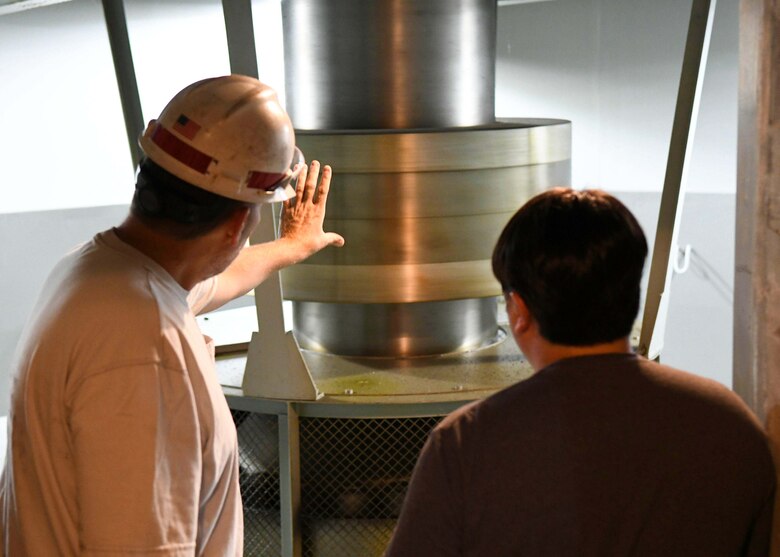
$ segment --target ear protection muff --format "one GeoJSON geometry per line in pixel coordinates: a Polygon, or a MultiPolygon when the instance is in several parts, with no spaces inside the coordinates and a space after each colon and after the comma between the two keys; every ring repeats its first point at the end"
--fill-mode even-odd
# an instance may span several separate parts
{"type": "Polygon", "coordinates": [[[163,204],[159,196],[152,188],[145,184],[144,186],[136,188],[136,194],[138,199],[138,203],[143,211],[144,213],[156,216],[162,214],[163,204]]]}
{"type": "Polygon", "coordinates": [[[200,208],[184,196],[179,194],[173,189],[160,184],[156,185],[149,180],[147,168],[141,164],[136,179],[136,203],[144,215],[152,217],[165,217],[184,224],[191,224],[199,221],[201,214],[200,208]]]}

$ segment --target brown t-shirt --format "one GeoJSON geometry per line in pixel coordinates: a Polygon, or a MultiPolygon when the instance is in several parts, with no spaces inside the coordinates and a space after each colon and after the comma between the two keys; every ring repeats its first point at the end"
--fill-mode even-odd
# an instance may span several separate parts
{"type": "Polygon", "coordinates": [[[767,556],[776,476],[765,436],[754,416],[734,393],[717,383],[628,354],[568,358],[545,368],[526,380],[451,414],[432,432],[417,464],[397,528],[387,552],[387,557],[488,556],[664,556],[767,556]]]}

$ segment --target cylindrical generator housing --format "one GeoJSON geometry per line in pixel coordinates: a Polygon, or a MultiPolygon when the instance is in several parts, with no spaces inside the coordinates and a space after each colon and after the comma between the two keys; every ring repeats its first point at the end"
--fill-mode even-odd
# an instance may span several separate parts
{"type": "Polygon", "coordinates": [[[491,249],[515,209],[534,194],[550,186],[570,183],[570,123],[557,120],[495,120],[495,52],[497,5],[495,0],[375,0],[284,0],[283,5],[287,107],[296,128],[297,140],[308,160],[318,159],[334,167],[334,183],[329,200],[326,229],[339,232],[348,240],[342,249],[327,249],[282,272],[284,296],[293,301],[295,337],[303,348],[350,356],[411,357],[471,350],[497,339],[496,297],[501,291],[490,270],[491,249]]]}
{"type": "Polygon", "coordinates": [[[405,357],[470,350],[496,339],[496,297],[502,292],[490,269],[492,249],[502,229],[517,208],[532,195],[552,185],[568,184],[570,173],[570,123],[556,120],[516,120],[469,128],[423,131],[398,130],[366,131],[299,131],[296,139],[307,156],[329,162],[334,168],[335,181],[328,203],[326,229],[338,231],[348,240],[343,248],[325,250],[282,272],[285,296],[293,301],[296,335],[302,347],[347,355],[405,357]]]}

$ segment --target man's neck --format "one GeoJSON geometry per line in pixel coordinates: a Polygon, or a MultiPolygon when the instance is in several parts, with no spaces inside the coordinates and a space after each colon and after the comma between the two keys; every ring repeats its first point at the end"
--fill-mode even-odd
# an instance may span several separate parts
{"type": "Polygon", "coordinates": [[[632,352],[628,337],[624,337],[614,341],[587,346],[575,346],[556,344],[550,342],[542,338],[538,338],[533,348],[529,348],[529,352],[526,356],[536,372],[560,360],[576,357],[610,354],[627,354],[632,352]]]}
{"type": "Polygon", "coordinates": [[[190,290],[204,278],[198,262],[197,251],[192,249],[191,242],[184,240],[179,240],[151,228],[132,215],[129,215],[121,225],[115,228],[115,232],[120,239],[153,260],[166,270],[176,282],[180,284],[185,290],[190,290]]]}

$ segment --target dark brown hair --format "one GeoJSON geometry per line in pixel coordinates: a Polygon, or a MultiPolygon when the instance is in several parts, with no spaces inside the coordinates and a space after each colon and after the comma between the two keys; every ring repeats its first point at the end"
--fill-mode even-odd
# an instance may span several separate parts
{"type": "Polygon", "coordinates": [[[495,247],[492,260],[493,272],[505,292],[514,291],[518,293],[539,325],[541,335],[550,342],[563,345],[584,346],[613,341],[630,334],[640,304],[640,283],[648,249],[646,239],[636,219],[620,201],[603,191],[556,188],[537,195],[520,208],[505,227],[495,247]]]}

